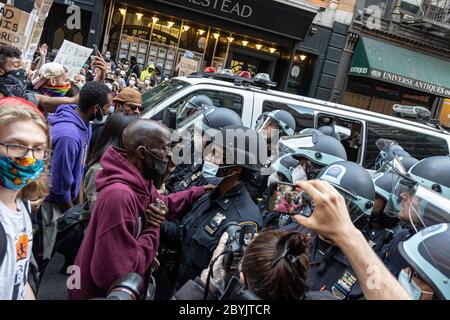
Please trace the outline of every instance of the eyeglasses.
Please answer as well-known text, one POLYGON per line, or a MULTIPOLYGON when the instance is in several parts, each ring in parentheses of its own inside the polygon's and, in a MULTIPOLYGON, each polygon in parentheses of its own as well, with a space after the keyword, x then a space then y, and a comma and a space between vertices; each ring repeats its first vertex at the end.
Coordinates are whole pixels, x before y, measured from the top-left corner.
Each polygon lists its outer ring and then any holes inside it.
POLYGON ((30 149, 32 152, 33 158, 39 160, 47 160, 49 159, 51 154, 51 150, 46 148, 39 147, 35 148, 32 148, 25 146, 17 144, 0 143, 6 150, 6 152, 9 156, 17 158, 21 158, 25 157, 30 149))

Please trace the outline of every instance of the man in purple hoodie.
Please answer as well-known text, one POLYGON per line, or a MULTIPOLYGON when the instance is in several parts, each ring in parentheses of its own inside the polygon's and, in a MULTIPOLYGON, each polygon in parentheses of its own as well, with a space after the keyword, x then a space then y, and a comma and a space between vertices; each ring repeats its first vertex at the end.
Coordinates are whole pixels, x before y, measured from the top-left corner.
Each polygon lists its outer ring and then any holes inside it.
POLYGON ((130 272, 136 272, 147 280, 159 245, 159 226, 152 223, 150 216, 159 210, 154 205, 161 200, 168 209, 165 219, 172 220, 178 218, 190 210, 194 202, 204 194, 209 187, 197 187, 167 196, 160 195, 157 190, 166 176, 171 158, 171 133, 169 129, 155 121, 140 119, 130 124, 123 133, 124 150, 110 146, 100 160, 103 170, 96 174, 96 187, 98 194, 89 225, 76 259, 75 264, 80 269, 73 276, 80 276, 80 286, 73 285, 69 290, 69 298, 74 299, 87 299, 105 297, 108 290, 115 281, 130 272))
POLYGON ((80 92, 78 105, 60 105, 55 113, 48 118, 51 128, 52 157, 50 170, 51 182, 50 193, 43 203, 37 215, 39 227, 39 233, 37 239, 37 245, 33 248, 40 271, 43 271, 52 255, 56 239, 56 220, 68 209, 74 206, 79 193, 85 170, 85 162, 91 135, 90 120, 103 118, 102 108, 110 103, 109 88, 100 82, 91 81, 85 84, 80 92))

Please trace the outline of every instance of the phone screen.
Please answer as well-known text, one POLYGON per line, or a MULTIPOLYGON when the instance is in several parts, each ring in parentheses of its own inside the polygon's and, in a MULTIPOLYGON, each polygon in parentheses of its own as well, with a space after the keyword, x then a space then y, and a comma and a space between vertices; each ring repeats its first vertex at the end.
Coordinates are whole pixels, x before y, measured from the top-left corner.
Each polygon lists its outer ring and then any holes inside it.
POLYGON ((94 44, 93 47, 94 51, 93 49, 93 55, 96 56, 98 55, 98 46, 94 44))
POLYGON ((291 215, 301 214, 302 210, 304 207, 304 193, 300 187, 291 184, 283 183, 276 183, 271 186, 269 194, 268 210, 291 215))

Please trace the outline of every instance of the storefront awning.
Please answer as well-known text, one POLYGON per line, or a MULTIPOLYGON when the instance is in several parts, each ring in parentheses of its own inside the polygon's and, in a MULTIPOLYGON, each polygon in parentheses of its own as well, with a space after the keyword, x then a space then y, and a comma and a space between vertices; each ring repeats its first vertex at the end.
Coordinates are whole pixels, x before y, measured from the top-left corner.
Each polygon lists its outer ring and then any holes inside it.
POLYGON ((359 76, 368 77, 425 92, 438 96, 446 97, 450 97, 450 61, 437 58, 400 47, 384 42, 364 37, 360 37, 355 50, 349 74, 359 76))

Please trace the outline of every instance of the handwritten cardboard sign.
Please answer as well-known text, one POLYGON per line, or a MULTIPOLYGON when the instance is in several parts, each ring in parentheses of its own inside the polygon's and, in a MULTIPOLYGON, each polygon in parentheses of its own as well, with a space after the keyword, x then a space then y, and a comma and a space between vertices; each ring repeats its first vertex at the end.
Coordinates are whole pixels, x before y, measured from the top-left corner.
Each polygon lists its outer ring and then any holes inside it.
POLYGON ((59 50, 57 55, 54 61, 65 66, 68 70, 70 77, 72 78, 79 72, 82 67, 86 62, 92 53, 93 49, 85 47, 69 41, 68 40, 64 40, 63 44, 59 50))
POLYGON ((27 27, 30 15, 22 10, 6 4, 0 3, 0 43, 14 46, 22 50, 25 44, 26 44, 27 36, 25 31, 27 27))
POLYGON ((190 59, 185 57, 181 57, 179 65, 179 69, 178 76, 187 76, 191 74, 192 73, 197 71, 198 63, 196 60, 190 59))

